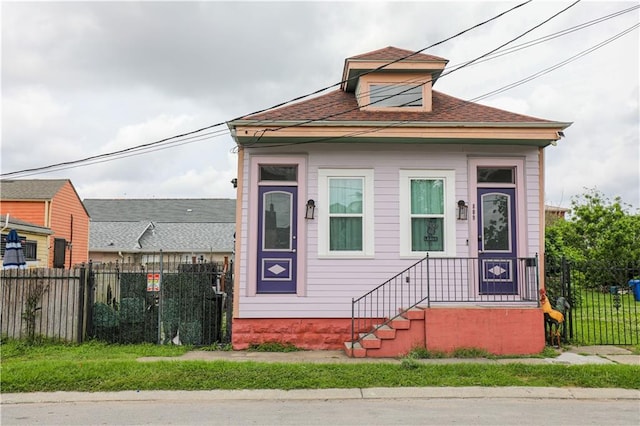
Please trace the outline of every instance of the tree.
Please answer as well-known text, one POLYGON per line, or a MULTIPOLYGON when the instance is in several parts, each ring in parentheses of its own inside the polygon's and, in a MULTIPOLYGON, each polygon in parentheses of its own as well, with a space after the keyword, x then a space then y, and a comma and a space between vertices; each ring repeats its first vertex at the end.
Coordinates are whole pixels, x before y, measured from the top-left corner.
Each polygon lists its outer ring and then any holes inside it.
POLYGON ((586 265, 585 279, 587 286, 594 287, 611 284, 621 285, 626 282, 630 271, 639 267, 640 259, 640 212, 633 213, 630 205, 623 203, 619 196, 611 200, 595 189, 590 189, 584 194, 572 200, 572 210, 570 220, 558 220, 546 229, 545 249, 547 256, 556 258, 563 257, 572 262, 586 265))

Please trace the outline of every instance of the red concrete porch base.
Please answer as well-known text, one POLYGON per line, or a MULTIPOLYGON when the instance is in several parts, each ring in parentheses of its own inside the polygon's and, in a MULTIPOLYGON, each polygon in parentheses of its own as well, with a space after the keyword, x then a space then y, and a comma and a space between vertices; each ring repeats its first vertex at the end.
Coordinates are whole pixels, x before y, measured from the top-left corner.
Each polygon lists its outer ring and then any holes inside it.
POLYGON ((542 309, 532 308, 445 308, 433 307, 425 310, 425 331, 427 350, 449 352, 459 348, 474 348, 483 349, 490 353, 497 355, 535 354, 541 352, 545 346, 543 315, 542 309))
POLYGON ((232 326, 232 345, 235 350, 247 349, 251 344, 272 343, 290 344, 302 349, 313 350, 341 350, 345 342, 351 340, 351 318, 304 318, 298 319, 282 318, 244 319, 234 318, 232 326))

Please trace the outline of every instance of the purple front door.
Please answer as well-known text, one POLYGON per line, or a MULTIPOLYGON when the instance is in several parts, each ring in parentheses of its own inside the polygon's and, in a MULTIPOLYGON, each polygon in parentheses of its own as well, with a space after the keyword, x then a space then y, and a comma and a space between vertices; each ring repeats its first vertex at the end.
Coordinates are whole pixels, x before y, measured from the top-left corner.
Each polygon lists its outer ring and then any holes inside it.
POLYGON ((259 193, 258 243, 257 288, 257 293, 296 293, 297 249, 297 186, 259 186, 259 193))
POLYGON ((478 188, 479 209, 478 224, 478 250, 480 281, 480 294, 517 294, 517 255, 515 209, 515 188, 478 188))

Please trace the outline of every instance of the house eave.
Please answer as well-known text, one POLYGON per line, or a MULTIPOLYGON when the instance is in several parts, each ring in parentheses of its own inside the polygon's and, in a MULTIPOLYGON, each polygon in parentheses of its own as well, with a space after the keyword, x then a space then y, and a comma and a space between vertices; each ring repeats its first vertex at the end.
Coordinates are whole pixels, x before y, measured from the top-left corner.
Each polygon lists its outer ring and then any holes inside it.
POLYGON ((316 143, 401 143, 434 144, 524 145, 544 147, 562 137, 562 131, 572 123, 554 122, 500 122, 496 123, 484 122, 436 122, 432 123, 416 122, 322 122, 309 126, 301 122, 270 122, 245 120, 232 129, 237 144, 250 146, 252 145, 316 143))
POLYGON ((439 128, 559 128, 563 130, 570 126, 573 122, 554 122, 550 121, 540 122, 440 122, 406 121, 403 122, 393 121, 317 121, 309 122, 309 120, 236 120, 228 123, 229 129, 236 129, 240 126, 269 128, 270 127, 344 127, 406 127, 439 128))

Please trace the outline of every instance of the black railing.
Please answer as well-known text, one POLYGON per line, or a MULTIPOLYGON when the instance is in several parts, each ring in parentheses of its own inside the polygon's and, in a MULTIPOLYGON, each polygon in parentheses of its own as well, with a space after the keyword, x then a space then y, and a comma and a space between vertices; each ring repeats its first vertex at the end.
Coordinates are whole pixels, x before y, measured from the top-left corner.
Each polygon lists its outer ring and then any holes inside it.
POLYGON ((352 345, 367 335, 386 325, 409 310, 421 304, 428 308, 434 304, 451 305, 467 304, 506 305, 539 304, 538 292, 539 288, 538 261, 537 257, 529 258, 435 258, 427 256, 357 299, 352 299, 352 316, 351 339, 352 345))
POLYGON ((559 297, 563 297, 569 302, 570 307, 565 314, 567 326, 563 328, 563 338, 576 344, 621 345, 632 345, 640 343, 640 262, 619 264, 607 263, 597 260, 578 262, 562 258, 547 257, 545 265, 545 286, 552 305, 559 297))

